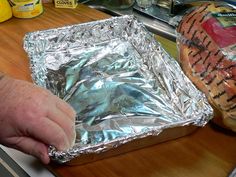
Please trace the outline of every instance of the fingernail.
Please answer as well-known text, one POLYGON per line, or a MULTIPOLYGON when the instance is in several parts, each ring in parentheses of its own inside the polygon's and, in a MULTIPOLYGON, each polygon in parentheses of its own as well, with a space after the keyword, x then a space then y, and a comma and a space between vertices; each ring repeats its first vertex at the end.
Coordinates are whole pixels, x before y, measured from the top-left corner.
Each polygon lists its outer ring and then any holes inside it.
POLYGON ((70 138, 69 136, 70 144, 70 148, 74 146, 76 139, 76 135, 75 124, 72 124, 71 126, 72 134, 70 138))
POLYGON ((76 112, 72 106, 69 107, 71 107, 70 116, 75 119, 76 115, 76 112))
POLYGON ((58 148, 58 150, 63 151, 63 150, 67 150, 72 147, 74 146, 76 139, 76 137, 75 124, 72 124, 71 128, 73 132, 71 136, 66 138, 64 141, 64 143, 60 144, 58 148))
POLYGON ((69 149, 70 146, 69 143, 64 143, 66 144, 61 145, 58 150, 61 151, 65 151, 65 150, 69 149))
POLYGON ((73 126, 74 132, 72 137, 72 141, 71 142, 70 147, 73 147, 75 145, 76 137, 76 132, 74 127, 76 126, 73 126))

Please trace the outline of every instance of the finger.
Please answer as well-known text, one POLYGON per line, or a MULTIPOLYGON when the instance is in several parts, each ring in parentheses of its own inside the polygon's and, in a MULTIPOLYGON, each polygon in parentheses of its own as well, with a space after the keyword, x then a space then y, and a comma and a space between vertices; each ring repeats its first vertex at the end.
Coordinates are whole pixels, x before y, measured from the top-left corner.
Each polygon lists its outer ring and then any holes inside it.
POLYGON ((56 147, 59 150, 65 150, 69 148, 70 148, 70 143, 68 139, 68 137, 64 131, 58 124, 46 117, 43 117, 38 119, 34 122, 30 122, 26 124, 25 123, 25 128, 26 134, 27 134, 34 137, 36 139, 37 139, 43 143, 48 145, 52 145, 56 147))
POLYGON ((75 121, 76 113, 76 112, 73 108, 72 106, 71 106, 67 103, 59 98, 55 96, 56 104, 57 108, 59 109, 69 116, 69 118, 73 121, 75 121))
POLYGON ((52 107, 48 112, 48 113, 47 117, 56 123, 63 129, 66 134, 69 141, 70 147, 72 147, 74 145, 76 136, 75 127, 75 121, 73 121, 69 118, 67 114, 56 107, 52 107))
POLYGON ((32 139, 28 137, 22 137, 18 138, 12 138, 12 140, 10 141, 14 142, 14 146, 13 148, 17 149, 27 154, 32 155, 38 158, 43 162, 41 163, 47 164, 51 161, 50 160, 48 153, 48 147, 44 144, 36 140, 32 139))

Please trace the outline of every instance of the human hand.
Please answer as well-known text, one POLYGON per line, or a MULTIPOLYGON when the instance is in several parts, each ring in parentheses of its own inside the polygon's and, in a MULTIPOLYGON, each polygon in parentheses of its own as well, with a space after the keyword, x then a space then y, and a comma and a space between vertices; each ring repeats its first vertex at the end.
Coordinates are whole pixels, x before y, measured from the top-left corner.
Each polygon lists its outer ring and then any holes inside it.
POLYGON ((71 106, 47 90, 25 81, 18 80, 5 76, 0 79, 0 131, 1 129, 0 138, 0 143, 6 146, 17 149, 21 151, 39 158, 43 163, 47 164, 51 161, 48 155, 48 145, 53 145, 59 150, 65 150, 72 146, 75 140, 75 112, 71 106))

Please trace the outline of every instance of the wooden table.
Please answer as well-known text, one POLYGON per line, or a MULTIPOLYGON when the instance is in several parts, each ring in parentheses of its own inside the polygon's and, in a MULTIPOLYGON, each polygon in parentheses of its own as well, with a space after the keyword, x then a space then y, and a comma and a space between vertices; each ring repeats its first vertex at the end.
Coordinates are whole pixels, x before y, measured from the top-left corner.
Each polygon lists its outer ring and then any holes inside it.
MULTIPOLYGON (((236 135, 208 124, 208 125, 187 136, 177 139, 132 152, 80 166, 60 166, 50 165, 50 169, 57 175, 63 177, 105 177, 103 176, 116 177, 120 176, 125 177, 226 177, 236 165, 236 135)), ((26 32, 34 31, 63 26, 77 23, 81 23, 106 18, 110 16, 103 13, 87 7, 83 5, 79 5, 77 9, 56 9, 50 4, 45 5, 45 11, 41 16, 31 19, 19 19, 13 18, 5 22, 0 24, 0 71, 8 74, 16 78, 31 81, 28 56, 23 49, 23 38, 26 32)), ((158 37, 165 46, 171 47, 175 50, 175 44, 165 39, 158 37)), ((173 51, 172 55, 176 55, 176 51, 173 51)))

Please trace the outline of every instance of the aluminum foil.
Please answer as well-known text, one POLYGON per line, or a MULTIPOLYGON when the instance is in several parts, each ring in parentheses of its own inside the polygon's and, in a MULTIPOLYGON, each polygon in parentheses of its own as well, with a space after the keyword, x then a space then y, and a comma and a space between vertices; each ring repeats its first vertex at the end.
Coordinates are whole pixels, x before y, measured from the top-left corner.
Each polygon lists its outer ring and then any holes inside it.
POLYGON ((204 95, 199 91, 195 87, 183 73, 177 62, 172 58, 166 52, 156 40, 153 34, 149 33, 142 23, 138 21, 132 16, 122 16, 99 21, 34 32, 26 34, 24 41, 24 48, 28 54, 31 62, 32 77, 37 84, 50 90, 56 95, 65 100, 74 107, 77 112, 76 125, 77 136, 75 145, 71 148, 65 151, 58 151, 54 148, 51 148, 49 154, 52 159, 60 163, 67 162, 84 154, 103 152, 133 140, 149 136, 156 136, 164 130, 173 127, 186 126, 190 125, 203 126, 212 118, 213 112, 204 95))

